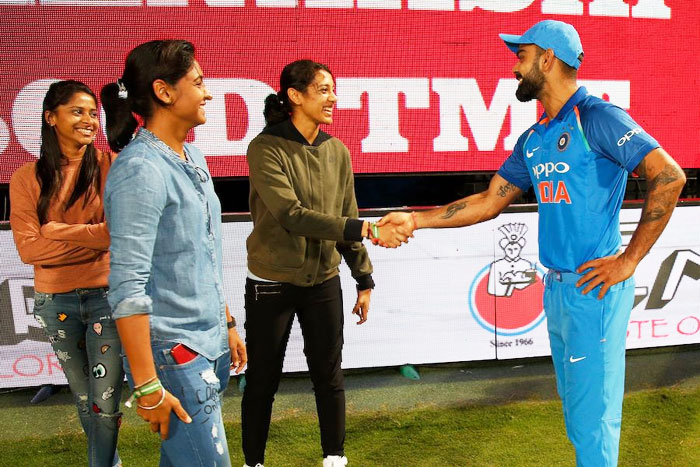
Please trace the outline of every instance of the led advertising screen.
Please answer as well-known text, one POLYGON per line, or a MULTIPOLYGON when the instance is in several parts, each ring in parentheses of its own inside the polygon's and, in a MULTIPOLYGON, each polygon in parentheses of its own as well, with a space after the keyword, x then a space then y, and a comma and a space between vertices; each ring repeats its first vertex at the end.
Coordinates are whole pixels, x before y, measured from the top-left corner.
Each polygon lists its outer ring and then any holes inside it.
MULTIPOLYGON (((194 42, 213 100, 207 104, 208 123, 195 129, 190 138, 206 155, 214 177, 247 176, 245 153, 249 141, 265 127, 262 113, 264 97, 278 89, 279 74, 285 63, 307 57, 327 65, 335 75, 338 100, 333 124, 323 128, 349 146, 355 173, 416 173, 496 170, 513 149, 518 136, 543 113, 537 102, 519 103, 515 97, 516 82, 512 70, 517 58, 503 43, 497 33, 521 34, 538 20, 557 19, 572 23, 580 33, 585 55, 578 79, 591 92, 624 108, 685 168, 700 167, 700 55, 692 49, 697 42, 700 10, 694 0, 287 0, 0 0, 0 49, 4 65, 0 80, 0 183, 7 183, 14 169, 38 156, 41 100, 52 80, 72 78, 82 80, 96 91, 121 76, 125 56, 135 45, 151 39, 184 38, 194 42)), ((104 136, 100 135, 97 146, 106 147, 104 136)))

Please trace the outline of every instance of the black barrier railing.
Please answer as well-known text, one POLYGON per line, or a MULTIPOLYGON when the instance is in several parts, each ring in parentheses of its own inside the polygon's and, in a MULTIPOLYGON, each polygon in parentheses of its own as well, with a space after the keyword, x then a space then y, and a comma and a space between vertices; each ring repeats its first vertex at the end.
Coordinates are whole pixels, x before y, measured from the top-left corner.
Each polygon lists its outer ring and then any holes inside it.
MULTIPOLYGON (((405 175, 387 174, 378 175, 358 174, 355 177, 355 188, 358 205, 361 209, 372 209, 396 206, 432 206, 443 205, 460 198, 486 190, 495 172, 471 172, 465 173, 416 174, 405 175)), ((221 201, 223 212, 247 212, 249 184, 247 177, 214 180, 215 188, 221 201)), ((682 199, 700 199, 700 185, 698 181, 700 169, 685 169, 687 182, 681 195, 682 199)), ((629 176, 624 200, 642 200, 646 192, 646 180, 639 177, 629 176)), ((517 200, 515 204, 531 204, 536 202, 534 191, 531 189, 517 200)))
MULTIPOLYGON (((383 174, 379 175, 357 174, 355 178, 356 196, 360 209, 378 209, 393 206, 432 206, 443 205, 454 200, 486 190, 494 172, 471 172, 465 173, 416 174, 399 175, 395 174, 383 174)), ((248 201, 249 183, 247 177, 214 179, 215 189, 221 201, 223 213, 249 212, 248 201)), ((687 179, 686 184, 681 195, 682 199, 700 199, 700 169, 684 169, 687 179)), ((646 192, 646 180, 639 177, 629 176, 624 200, 642 200, 646 192)), ((7 184, 0 184, 0 222, 9 220, 10 206, 7 184)), ((515 202, 518 204, 531 204, 537 202, 532 188, 515 202)))

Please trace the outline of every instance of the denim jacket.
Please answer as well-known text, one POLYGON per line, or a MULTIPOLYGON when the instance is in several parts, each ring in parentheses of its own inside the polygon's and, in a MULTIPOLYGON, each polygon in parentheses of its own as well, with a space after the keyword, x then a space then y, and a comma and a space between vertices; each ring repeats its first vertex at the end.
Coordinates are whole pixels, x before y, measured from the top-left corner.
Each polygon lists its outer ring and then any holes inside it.
POLYGON ((209 359, 215 359, 228 349, 222 265, 221 230, 221 209, 203 154, 192 145, 184 144, 188 161, 182 161, 174 151, 143 127, 116 159, 109 173, 105 188, 104 207, 111 237, 110 255, 109 300, 115 319, 141 314, 150 314, 151 342, 164 341, 180 342, 209 359))

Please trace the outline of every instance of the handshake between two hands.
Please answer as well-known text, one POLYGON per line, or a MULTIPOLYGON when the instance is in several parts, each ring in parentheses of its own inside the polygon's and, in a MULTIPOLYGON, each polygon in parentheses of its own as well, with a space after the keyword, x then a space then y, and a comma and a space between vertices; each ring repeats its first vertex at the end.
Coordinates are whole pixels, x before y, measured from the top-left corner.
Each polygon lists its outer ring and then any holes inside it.
POLYGON ((408 239, 414 237, 413 233, 417 227, 415 213, 397 212, 392 212, 385 216, 376 223, 378 235, 373 235, 371 239, 372 243, 387 248, 397 248, 403 243, 408 243, 408 239))

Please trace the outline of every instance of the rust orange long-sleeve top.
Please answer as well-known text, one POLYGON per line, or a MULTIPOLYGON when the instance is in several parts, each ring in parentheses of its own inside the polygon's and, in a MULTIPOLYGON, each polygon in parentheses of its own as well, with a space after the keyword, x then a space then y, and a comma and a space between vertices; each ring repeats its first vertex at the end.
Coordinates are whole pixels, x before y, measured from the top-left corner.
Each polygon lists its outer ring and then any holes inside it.
MULTIPOLYGON (((10 198, 11 208, 10 221, 16 247, 23 262, 34 265, 35 277, 35 290, 46 293, 63 293, 79 288, 106 287, 108 283, 109 265, 109 235, 104 215, 102 193, 97 196, 90 196, 91 189, 75 202, 68 211, 63 209, 72 192, 79 172, 81 159, 66 160, 62 167, 63 183, 50 205, 47 216, 48 222, 40 226, 37 211, 37 205, 41 187, 36 177, 35 162, 27 163, 14 173, 10 182, 10 198), (84 204, 85 196, 89 196, 88 203, 84 204)), ((108 171, 114 157, 111 153, 96 152, 100 168, 101 186, 103 191, 108 171)))

